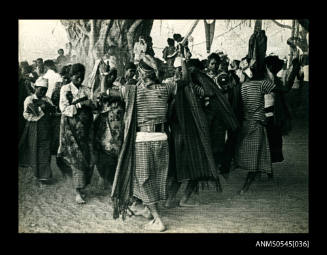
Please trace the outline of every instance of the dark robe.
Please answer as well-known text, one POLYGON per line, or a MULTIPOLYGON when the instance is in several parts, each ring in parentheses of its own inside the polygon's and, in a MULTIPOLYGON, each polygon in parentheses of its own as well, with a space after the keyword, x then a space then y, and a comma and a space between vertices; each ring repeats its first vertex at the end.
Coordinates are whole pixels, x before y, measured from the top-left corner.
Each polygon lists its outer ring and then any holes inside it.
POLYGON ((51 138, 52 134, 51 129, 51 117, 47 114, 37 121, 27 121, 21 139, 19 143, 19 165, 24 167, 28 166, 32 168, 34 175, 37 179, 47 180, 52 177, 52 172, 50 166, 51 157, 50 148, 51 138))
POLYGON ((175 178, 179 181, 187 180, 206 181, 211 180, 215 181, 217 189, 221 189, 217 170, 212 150, 210 139, 210 133, 208 123, 199 97, 195 95, 194 91, 191 87, 183 85, 185 86, 178 86, 176 95, 171 104, 171 111, 169 123, 171 128, 170 139, 171 158, 170 167, 170 176, 175 178))
POLYGON ((217 167, 223 163, 225 146, 225 133, 227 129, 231 132, 236 131, 239 125, 238 120, 230 103, 226 97, 211 78, 204 73, 199 71, 194 71, 192 74, 193 83, 198 84, 204 89, 205 95, 209 95, 210 97, 209 105, 203 108, 207 120, 207 124, 209 128, 211 145, 214 159, 217 167))

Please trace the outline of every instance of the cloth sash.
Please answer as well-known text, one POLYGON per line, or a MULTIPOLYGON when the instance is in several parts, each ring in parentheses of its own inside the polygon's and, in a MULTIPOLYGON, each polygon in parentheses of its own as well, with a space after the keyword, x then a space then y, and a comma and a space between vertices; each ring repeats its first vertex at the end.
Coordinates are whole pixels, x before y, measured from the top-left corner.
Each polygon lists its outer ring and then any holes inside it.
POLYGON ((136 128, 136 92, 137 86, 132 86, 126 85, 126 99, 125 101, 126 105, 124 119, 125 124, 124 137, 124 141, 120 152, 112 189, 111 196, 113 203, 113 218, 115 219, 122 215, 122 218, 125 219, 127 211, 129 205, 132 201, 133 195, 133 174, 135 171, 135 150, 136 128))

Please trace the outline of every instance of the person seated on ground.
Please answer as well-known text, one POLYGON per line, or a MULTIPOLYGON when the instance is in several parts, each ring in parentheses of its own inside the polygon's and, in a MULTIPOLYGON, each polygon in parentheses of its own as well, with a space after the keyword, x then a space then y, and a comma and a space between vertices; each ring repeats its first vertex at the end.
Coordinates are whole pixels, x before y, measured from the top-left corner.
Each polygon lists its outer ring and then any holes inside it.
POLYGON ((52 171, 50 166, 51 156, 50 150, 51 134, 51 115, 55 112, 55 108, 51 101, 52 100, 45 95, 48 87, 48 80, 41 77, 35 82, 35 93, 32 95, 27 97, 24 102, 24 110, 23 115, 27 122, 19 145, 20 159, 21 164, 30 166, 34 173, 34 175, 42 186, 42 184, 48 184, 52 177, 52 171))
POLYGON ((120 86, 123 85, 127 84, 130 85, 136 85, 137 81, 134 77, 135 77, 136 71, 136 65, 133 63, 131 62, 127 64, 125 70, 125 75, 121 77, 118 77, 114 83, 114 85, 120 86))

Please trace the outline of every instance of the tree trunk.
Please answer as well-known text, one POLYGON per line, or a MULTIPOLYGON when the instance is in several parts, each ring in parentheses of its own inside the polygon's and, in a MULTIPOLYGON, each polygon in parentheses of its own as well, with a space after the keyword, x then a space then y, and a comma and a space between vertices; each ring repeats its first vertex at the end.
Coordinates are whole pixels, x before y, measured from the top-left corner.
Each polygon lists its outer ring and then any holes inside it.
POLYGON ((124 72, 124 67, 129 61, 133 61, 134 58, 133 53, 133 46, 135 42, 140 35, 149 36, 153 25, 153 20, 134 20, 130 19, 126 20, 116 20, 61 20, 61 24, 65 27, 69 40, 71 43, 73 48, 78 54, 77 58, 79 62, 85 65, 86 69, 86 79, 92 70, 95 60, 94 51, 95 47, 102 55, 106 53, 109 47, 113 47, 116 48, 115 55, 117 59, 117 70, 120 77, 124 72))

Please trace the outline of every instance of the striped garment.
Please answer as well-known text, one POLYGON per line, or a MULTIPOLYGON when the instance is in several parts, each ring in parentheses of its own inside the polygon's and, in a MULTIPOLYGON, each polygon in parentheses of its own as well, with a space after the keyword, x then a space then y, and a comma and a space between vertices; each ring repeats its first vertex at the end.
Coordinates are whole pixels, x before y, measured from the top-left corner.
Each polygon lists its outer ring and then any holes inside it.
MULTIPOLYGON (((168 144, 167 137, 163 140, 140 142, 135 142, 136 166, 135 175, 133 179, 133 195, 142 200, 144 204, 149 204, 156 203, 167 198, 166 188, 167 182, 169 157, 168 144)), ((150 85, 151 87, 140 84, 137 89, 136 102, 137 121, 138 127, 149 123, 154 124, 167 122, 168 100, 170 95, 175 92, 176 83, 170 82, 172 83, 150 85)))
POLYGON ((167 193, 166 189, 168 172, 168 163, 169 159, 168 148, 168 141, 167 140, 163 141, 135 142, 135 152, 136 164, 135 175, 133 179, 133 195, 138 198, 142 200, 144 204, 152 204, 167 199, 167 193))
POLYGON ((242 103, 243 101, 244 119, 240 134, 240 138, 236 155, 236 164, 241 168, 250 171, 261 171, 269 173, 272 172, 270 152, 269 147, 266 129, 263 123, 265 121, 264 100, 264 95, 270 93, 275 86, 275 85, 267 80, 262 81, 250 81, 243 83, 241 89, 242 103))
POLYGON ((269 81, 265 80, 261 81, 253 80, 252 81, 248 81, 242 84, 241 91, 242 100, 243 104, 244 118, 246 120, 254 120, 263 121, 265 120, 264 101, 264 95, 270 93, 275 86, 275 84, 269 81))
POLYGON ((173 91, 176 87, 176 83, 167 83, 165 84, 161 84, 151 85, 151 88, 143 86, 142 84, 138 86, 136 102, 137 114, 137 121, 139 127, 147 123, 151 122, 153 124, 163 123, 167 121, 168 101, 170 94, 175 92, 173 91))

